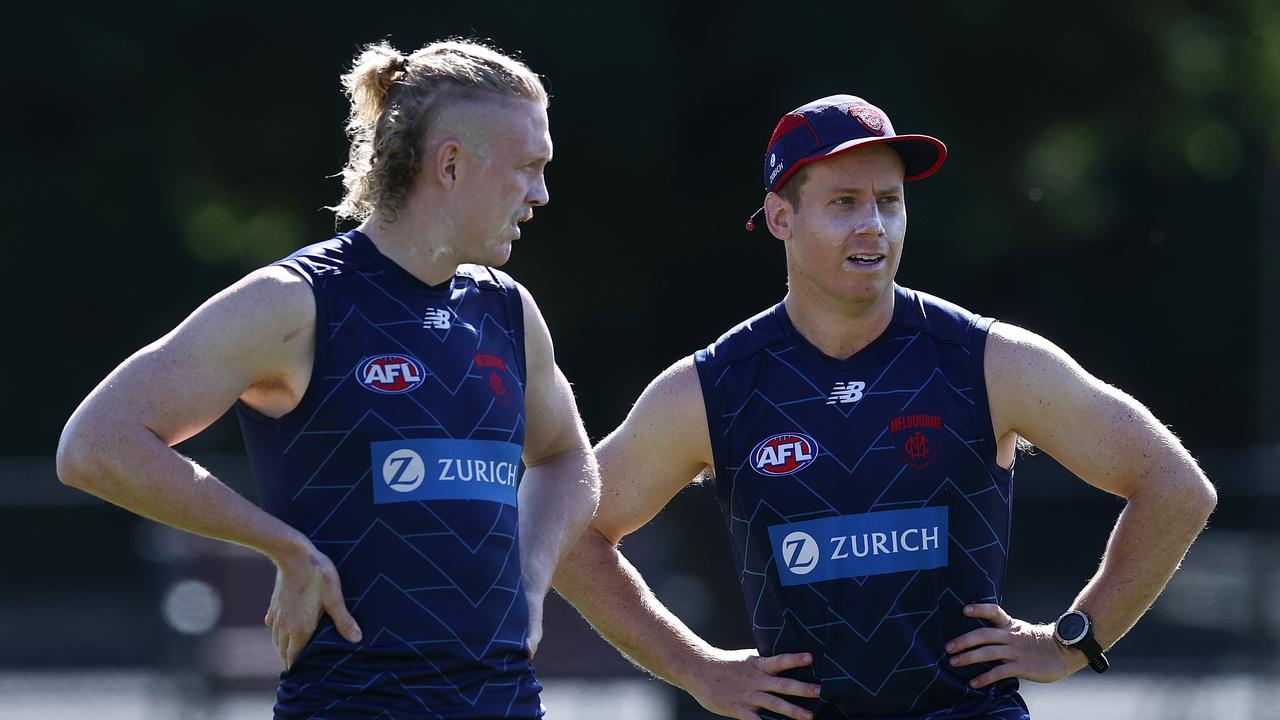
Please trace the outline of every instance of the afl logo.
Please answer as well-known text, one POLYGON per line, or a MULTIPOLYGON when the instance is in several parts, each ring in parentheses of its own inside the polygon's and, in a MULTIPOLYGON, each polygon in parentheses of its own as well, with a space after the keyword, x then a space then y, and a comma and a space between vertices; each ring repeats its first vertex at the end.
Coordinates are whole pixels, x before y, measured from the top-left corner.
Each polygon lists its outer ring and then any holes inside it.
POLYGON ((753 468, 762 474, 770 476, 783 476, 795 473, 811 464, 818 456, 818 446, 812 438, 800 433, 786 433, 772 436, 759 443, 751 453, 750 461, 753 468))
POLYGON ((818 562, 818 547, 814 537, 800 530, 789 534, 782 540, 782 551, 783 561, 789 571, 794 574, 801 575, 807 574, 815 568, 818 562))
POLYGON ((384 394, 399 394, 409 392, 422 384, 425 374, 423 367, 417 359, 407 355, 380 355, 368 359, 361 363, 357 371, 357 376, 360 383, 370 390, 384 394))

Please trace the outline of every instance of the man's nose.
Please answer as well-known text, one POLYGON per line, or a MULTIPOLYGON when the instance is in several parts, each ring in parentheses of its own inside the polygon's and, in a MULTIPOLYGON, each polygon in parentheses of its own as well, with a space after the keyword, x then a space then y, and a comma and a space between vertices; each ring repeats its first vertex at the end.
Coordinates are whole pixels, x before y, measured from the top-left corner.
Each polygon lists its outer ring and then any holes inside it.
POLYGON ((858 216, 854 228, 854 233, 858 235, 868 235, 881 236, 885 235, 885 230, 876 202, 869 203, 869 208, 858 216))
POLYGON ((533 206, 543 206, 549 203, 549 193, 546 182, 545 176, 540 176, 537 182, 530 192, 528 199, 529 204, 533 206))

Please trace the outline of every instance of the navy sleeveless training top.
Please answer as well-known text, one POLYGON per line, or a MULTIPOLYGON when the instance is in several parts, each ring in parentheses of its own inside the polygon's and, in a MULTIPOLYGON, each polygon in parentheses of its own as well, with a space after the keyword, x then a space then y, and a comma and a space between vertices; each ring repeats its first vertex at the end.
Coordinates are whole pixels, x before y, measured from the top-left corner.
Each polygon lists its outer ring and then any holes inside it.
POLYGON ((306 534, 336 564, 347 605, 364 632, 359 646, 343 640, 327 615, 293 666, 281 675, 275 709, 277 718, 347 719, 540 718, 540 689, 525 649, 528 612, 521 585, 516 498, 525 429, 524 405, 525 365, 523 314, 519 293, 510 277, 487 267, 462 265, 450 281, 430 287, 381 254, 365 235, 353 231, 300 250, 279 263, 310 281, 317 304, 315 358, 310 383, 298 407, 276 421, 239 404, 242 429, 263 509, 306 534))
POLYGON ((889 327, 869 345, 843 362, 825 355, 796 332, 782 303, 748 320, 694 355, 707 410, 718 499, 724 514, 758 651, 763 655, 809 651, 815 662, 788 675, 823 686, 820 700, 791 699, 815 712, 815 718, 1026 718, 1016 679, 975 691, 966 684, 991 665, 951 668, 944 643, 984 624, 961 614, 965 603, 1000 601, 1009 546, 1012 472, 998 465, 983 373, 984 342, 991 322, 932 296, 895 286, 895 305, 889 327))

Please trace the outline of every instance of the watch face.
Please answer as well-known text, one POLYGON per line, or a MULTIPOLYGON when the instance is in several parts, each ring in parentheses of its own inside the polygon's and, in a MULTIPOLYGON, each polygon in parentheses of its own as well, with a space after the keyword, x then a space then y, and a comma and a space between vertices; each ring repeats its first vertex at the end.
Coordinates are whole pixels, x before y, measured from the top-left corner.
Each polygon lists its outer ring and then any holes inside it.
POLYGON ((1069 612, 1060 618, 1056 627, 1056 633, 1063 644, 1070 645, 1074 644, 1083 638, 1087 631, 1087 621, 1080 612, 1069 612))

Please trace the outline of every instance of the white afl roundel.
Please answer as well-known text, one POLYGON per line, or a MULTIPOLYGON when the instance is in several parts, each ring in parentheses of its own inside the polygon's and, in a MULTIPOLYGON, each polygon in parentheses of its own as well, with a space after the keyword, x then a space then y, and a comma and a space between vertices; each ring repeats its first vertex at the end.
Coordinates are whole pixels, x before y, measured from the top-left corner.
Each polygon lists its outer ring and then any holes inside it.
POLYGON ((750 457, 750 462, 753 468, 762 474, 770 476, 783 476, 795 473, 811 464, 818 456, 818 446, 812 438, 802 433, 784 433, 772 436, 760 442, 753 450, 750 457))
POLYGON ((425 376, 425 371, 421 363, 414 357, 404 354, 392 354, 372 357, 362 362, 357 369, 357 377, 360 383, 369 390, 384 394, 397 394, 409 392, 422 384, 425 376))

